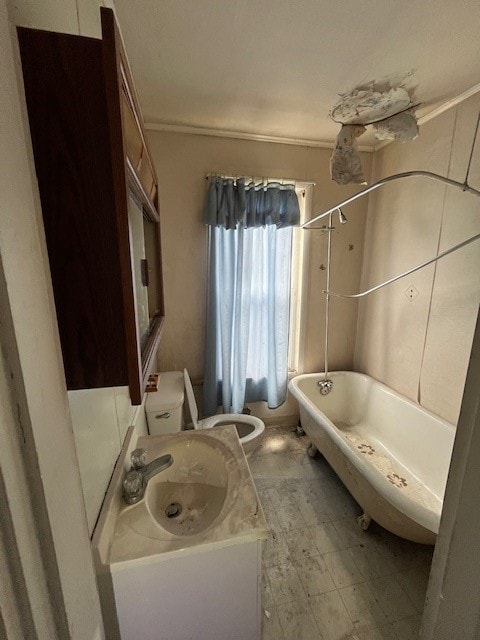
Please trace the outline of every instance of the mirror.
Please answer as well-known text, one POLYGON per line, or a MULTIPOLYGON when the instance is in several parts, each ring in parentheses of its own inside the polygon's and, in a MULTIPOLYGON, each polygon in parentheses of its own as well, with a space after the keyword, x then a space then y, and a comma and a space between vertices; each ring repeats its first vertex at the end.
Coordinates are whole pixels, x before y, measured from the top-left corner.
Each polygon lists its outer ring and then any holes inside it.
POLYGON ((158 224, 150 219, 134 192, 130 191, 128 208, 132 267, 137 326, 140 346, 142 353, 150 335, 155 322, 161 314, 161 305, 159 273, 158 266, 160 262, 158 234, 158 224))
POLYGON ((150 322, 148 288, 148 271, 145 278, 147 260, 146 259, 144 224, 144 218, 142 209, 132 193, 130 191, 128 207, 132 269, 134 284, 135 305, 140 345, 142 345, 148 336, 150 322))

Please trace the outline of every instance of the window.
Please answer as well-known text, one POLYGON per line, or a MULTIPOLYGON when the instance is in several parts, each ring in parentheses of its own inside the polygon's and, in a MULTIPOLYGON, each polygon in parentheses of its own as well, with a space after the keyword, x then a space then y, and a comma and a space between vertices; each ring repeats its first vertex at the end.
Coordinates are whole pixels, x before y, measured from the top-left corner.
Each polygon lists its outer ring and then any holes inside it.
MULTIPOLYGON (((245 178, 234 179, 216 176, 210 183, 206 201, 204 219, 209 227, 206 344, 204 387, 204 405, 207 413, 215 412, 217 405, 222 404, 226 412, 241 412, 244 402, 267 401, 270 408, 275 408, 284 402, 287 391, 289 356, 289 340, 294 322, 292 355, 297 367, 301 345, 302 314, 300 300, 304 253, 303 230, 294 229, 300 219, 300 206, 297 189, 291 184, 283 184, 279 181, 245 183, 245 178), (294 301, 292 305, 292 252, 295 246, 294 301)), ((299 185, 303 211, 305 211, 306 190, 299 185)))

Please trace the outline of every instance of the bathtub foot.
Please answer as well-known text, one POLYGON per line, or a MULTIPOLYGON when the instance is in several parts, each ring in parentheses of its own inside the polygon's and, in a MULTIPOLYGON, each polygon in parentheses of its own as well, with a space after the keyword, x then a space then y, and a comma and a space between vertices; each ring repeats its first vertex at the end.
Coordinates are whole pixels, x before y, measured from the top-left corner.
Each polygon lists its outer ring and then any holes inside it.
POLYGON ((302 425, 300 420, 299 420, 296 427, 296 432, 297 436, 301 436, 305 435, 305 432, 302 425))
POLYGON ((367 531, 369 528, 372 521, 371 517, 364 513, 364 514, 361 515, 357 517, 357 521, 358 525, 363 531, 367 531))
POLYGON ((310 442, 307 447, 307 453, 310 458, 314 458, 316 457, 318 453, 318 449, 317 448, 314 444, 310 442))

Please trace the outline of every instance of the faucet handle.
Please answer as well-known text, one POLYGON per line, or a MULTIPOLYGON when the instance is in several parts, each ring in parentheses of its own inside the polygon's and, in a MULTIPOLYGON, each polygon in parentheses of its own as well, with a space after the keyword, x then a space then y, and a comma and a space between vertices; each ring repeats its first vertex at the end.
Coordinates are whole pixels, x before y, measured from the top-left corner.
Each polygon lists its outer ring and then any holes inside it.
POLYGON ((132 470, 128 472, 123 482, 123 489, 125 501, 129 504, 134 504, 140 500, 143 496, 144 487, 142 473, 137 470, 132 470))
POLYGON ((145 449, 141 448, 136 448, 131 454, 132 469, 140 469, 146 466, 146 453, 145 449))

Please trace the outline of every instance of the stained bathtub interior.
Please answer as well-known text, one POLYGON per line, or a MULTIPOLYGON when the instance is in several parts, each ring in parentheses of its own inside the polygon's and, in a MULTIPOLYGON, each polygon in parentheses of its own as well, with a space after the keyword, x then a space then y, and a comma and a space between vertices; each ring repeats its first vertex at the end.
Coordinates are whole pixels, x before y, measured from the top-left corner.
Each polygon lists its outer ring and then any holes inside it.
POLYGON ((365 374, 350 372, 331 372, 333 391, 323 396, 318 389, 319 374, 306 374, 295 377, 290 384, 291 392, 299 402, 301 424, 312 444, 311 454, 316 447, 330 463, 366 512, 360 524, 366 528, 371 518, 392 532, 416 542, 434 543, 438 532, 455 432, 455 427, 365 374))

